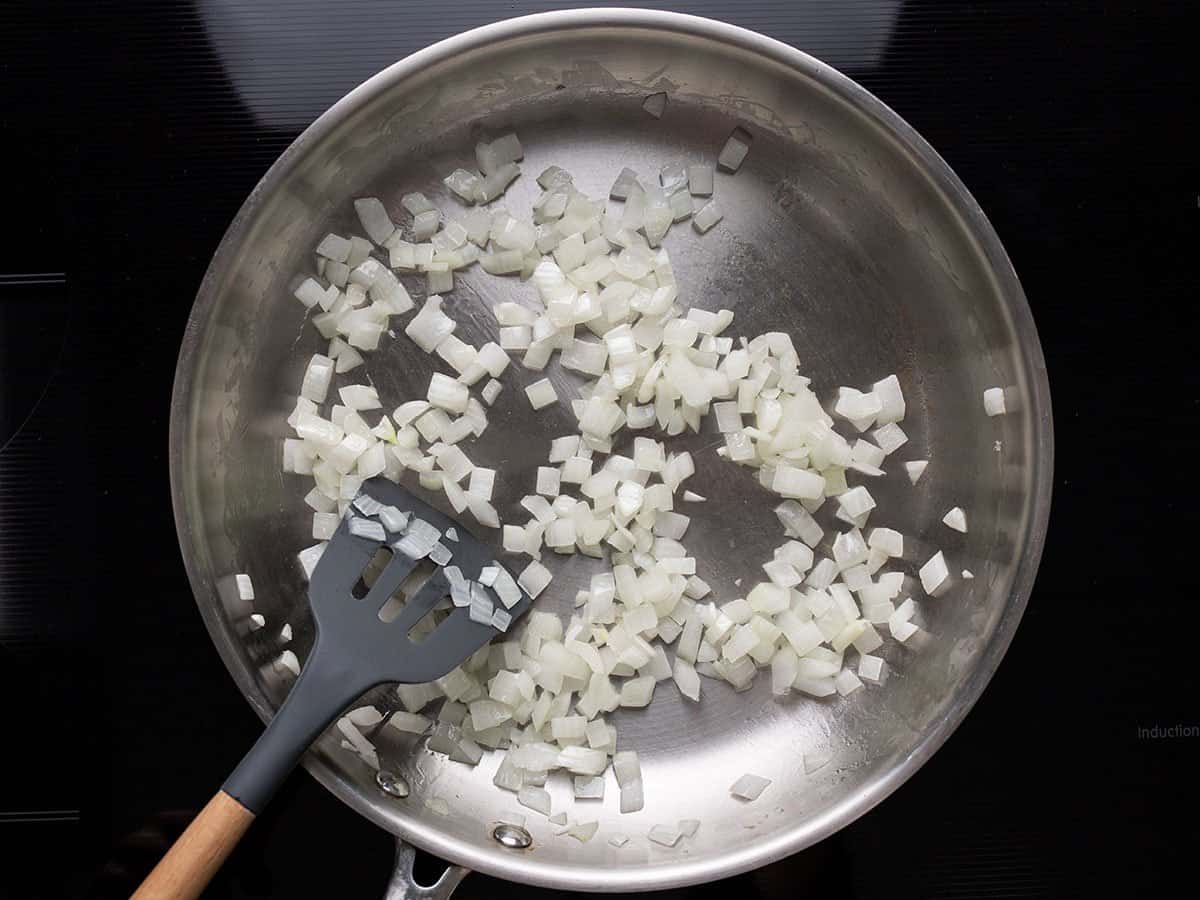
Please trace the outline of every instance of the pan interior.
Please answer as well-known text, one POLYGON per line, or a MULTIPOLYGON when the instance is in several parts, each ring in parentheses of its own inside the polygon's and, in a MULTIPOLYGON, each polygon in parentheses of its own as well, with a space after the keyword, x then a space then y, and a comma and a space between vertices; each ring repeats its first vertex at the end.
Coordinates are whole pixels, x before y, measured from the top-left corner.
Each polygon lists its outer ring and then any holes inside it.
MULTIPOLYGON (((715 195, 726 220, 705 237, 677 224, 666 240, 686 304, 735 310, 734 334, 787 330, 821 397, 897 372, 907 397, 906 444, 870 488, 880 504, 872 523, 903 531, 909 575, 937 549, 977 577, 926 603, 914 579, 908 581, 932 640, 919 653, 887 642, 891 681, 845 701, 773 700, 764 676, 745 694, 705 679, 701 704, 688 704, 665 682, 650 708, 615 714, 622 748, 640 751, 646 786, 646 808, 622 817, 611 777, 606 799, 568 804, 569 784, 550 779, 556 809, 602 826, 587 845, 554 835, 543 818, 527 810, 533 848, 514 853, 491 840, 491 825, 517 801, 491 784, 497 755, 471 770, 390 736, 378 740, 385 766, 406 776, 414 790, 405 801, 384 796, 367 768, 326 735, 307 765, 326 785, 375 821, 456 862, 505 876, 559 887, 627 889, 691 882, 742 869, 810 844, 879 801, 932 752, 973 701, 1003 652, 1023 605, 1044 525, 1050 442, 1040 360, 1024 299, 992 232, 935 158, 871 98, 809 59, 741 31, 659 16, 621 27, 604 15, 577 28, 501 26, 395 67, 342 101, 277 163, 232 227, 202 288, 181 358, 173 425, 173 464, 182 544, 206 623, 240 687, 264 716, 279 704, 288 684, 271 665, 280 648, 274 628, 248 633, 245 609, 224 586, 236 571, 252 574, 257 608, 272 623, 292 623, 300 658, 312 639, 304 583, 293 555, 310 542, 309 479, 280 474, 280 448, 305 362, 326 347, 290 293, 300 275, 313 273, 312 247, 326 232, 357 233, 351 199, 378 195, 401 222, 400 196, 421 189, 446 211, 457 207, 439 180, 459 165, 472 165, 475 141, 515 129, 526 150, 522 176, 501 203, 524 213, 536 194, 535 176, 550 163, 571 171, 580 190, 602 197, 623 165, 651 178, 668 162, 713 163, 729 131, 741 124, 756 140, 741 172, 717 177, 715 195), (667 850, 644 840, 650 825, 700 818, 697 836, 667 850), (1021 408, 1004 418, 984 418, 982 391, 1004 385, 1021 408), (747 771, 773 780, 758 802, 730 798, 727 787, 747 771), (659 89, 669 92, 668 110, 658 121, 641 110, 642 99, 659 89), (950 532, 939 521, 956 504, 968 511, 969 534, 950 532), (914 488, 898 462, 929 458, 929 471, 914 488), (806 774, 804 754, 826 754, 831 762, 806 774), (607 842, 617 832, 634 838, 619 851, 607 842)), ((711 424, 671 444, 693 450, 698 472, 688 486, 709 498, 684 510, 693 517, 686 542, 720 602, 742 596, 783 536, 771 508, 779 500, 713 453, 720 440, 711 424)), ((575 432, 568 406, 533 413, 521 388, 537 376, 510 366, 487 433, 467 451, 477 463, 498 469, 497 507, 505 521, 525 521, 516 501, 529 491, 552 437, 575 432)), ((474 270, 459 273, 446 305, 464 339, 478 345, 497 336, 491 304, 531 293, 531 286, 474 270)), ((388 407, 424 395, 432 360, 401 335, 368 358, 365 371, 388 407)), ((556 580, 537 606, 567 611, 592 570, 585 558, 546 556, 556 580)), ((547 372, 562 397, 577 396, 578 380, 552 362, 547 372)), ((419 303, 424 285, 404 279, 419 303)))

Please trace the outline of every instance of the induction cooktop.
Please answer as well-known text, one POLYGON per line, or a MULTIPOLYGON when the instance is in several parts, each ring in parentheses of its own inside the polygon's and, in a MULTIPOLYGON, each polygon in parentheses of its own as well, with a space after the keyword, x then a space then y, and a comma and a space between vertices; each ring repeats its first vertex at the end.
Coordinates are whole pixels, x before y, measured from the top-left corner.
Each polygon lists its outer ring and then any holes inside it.
MULTIPOLYGON (((1195 32, 1182 4, 936 3, 864 0, 829 3, 699 1, 645 4, 724 19, 785 41, 837 67, 889 103, 945 157, 987 212, 1020 274, 1042 338, 1055 402, 1057 451, 1054 505, 1038 583, 1010 651, 979 704, 942 750, 882 806, 812 849, 731 881, 669 892, 671 896, 1038 897, 1146 896, 1194 884, 1193 852, 1200 843, 1200 707, 1190 631, 1195 601, 1188 577, 1197 523, 1194 483, 1199 395, 1193 348, 1199 173, 1184 127, 1196 109, 1195 32)), ((190 305, 210 256, 241 202, 274 159, 325 108, 367 76, 422 46, 477 24, 564 4, 454 0, 436 4, 245 0, 164 3, 11 3, 0 6, 0 120, 5 199, 0 257, 0 697, 5 715, 0 806, 0 897, 125 897, 261 730, 215 654, 194 606, 175 540, 167 477, 167 416, 175 358, 190 305)), ((391 839, 298 772, 251 832, 205 896, 380 898, 391 865, 391 839)), ((551 895, 472 874, 457 892, 462 898, 551 895)))

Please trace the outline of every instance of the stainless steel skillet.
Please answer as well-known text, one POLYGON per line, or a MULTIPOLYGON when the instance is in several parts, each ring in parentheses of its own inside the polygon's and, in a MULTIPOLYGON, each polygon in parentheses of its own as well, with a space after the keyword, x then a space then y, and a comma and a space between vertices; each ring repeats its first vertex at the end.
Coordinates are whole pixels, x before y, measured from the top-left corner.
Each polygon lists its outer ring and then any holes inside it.
MULTIPOLYGON (((404 191, 427 190, 470 156, 477 137, 516 128, 526 146, 526 173, 552 163, 571 170, 580 188, 601 196, 623 165, 651 173, 670 160, 711 161, 737 124, 754 133, 754 150, 737 176, 718 176, 716 192, 727 219, 703 241, 675 228, 667 242, 688 303, 735 309, 740 334, 780 329, 793 334, 805 368, 827 392, 897 371, 910 401, 904 459, 929 458, 931 468, 915 488, 898 472, 873 489, 919 565, 936 546, 977 576, 923 609, 933 641, 917 655, 890 648, 891 681, 851 702, 774 702, 763 684, 741 695, 707 682, 705 702, 686 708, 665 690, 651 708, 619 718, 623 745, 640 750, 648 791, 644 812, 618 816, 613 796, 597 809, 602 831, 586 845, 554 836, 544 820, 530 816, 530 848, 511 850, 493 838, 494 825, 515 803, 491 784, 495 760, 472 770, 400 743, 382 745, 385 763, 413 786, 408 798, 393 798, 329 736, 318 743, 305 766, 336 795, 395 835, 458 864, 516 881, 576 890, 639 891, 711 880, 770 862, 824 838, 883 799, 934 753, 978 698, 1010 642, 1033 583, 1048 516, 1052 462, 1050 403, 1041 350, 1022 290, 994 230, 959 180, 915 132, 862 88, 803 53, 745 30, 681 15, 631 10, 590 10, 532 16, 477 29, 402 60, 350 93, 310 127, 269 171, 231 225, 201 287, 181 350, 172 409, 171 458, 176 517, 183 553, 203 618, 237 684, 264 719, 280 704, 288 685, 271 664, 281 648, 267 632, 248 632, 245 607, 223 586, 234 572, 250 572, 258 589, 257 608, 273 621, 294 623, 300 655, 311 637, 294 552, 306 542, 309 519, 297 484, 279 472, 279 444, 305 360, 322 345, 289 293, 296 275, 311 269, 309 250, 324 232, 353 228, 351 197, 374 193, 395 210, 404 191), (644 841, 649 826, 685 817, 703 821, 696 838, 669 851, 644 841), (726 787, 747 770, 774 779, 770 793, 751 806, 731 801, 726 787), (982 414, 982 391, 1004 385, 1014 412, 991 420, 982 414), (954 504, 969 511, 971 531, 957 536, 937 523, 954 504), (641 110, 642 99, 659 90, 670 95, 665 115, 657 121, 641 110), (832 754, 832 763, 807 776, 799 759, 812 750, 832 754), (621 850, 606 842, 617 831, 635 838, 621 850)), ((697 453, 699 490, 710 498, 694 519, 688 541, 720 597, 731 598, 779 539, 768 498, 709 454, 697 453)), ((476 458, 509 474, 499 508, 521 496, 550 438, 571 428, 566 412, 536 416, 516 402, 499 406, 476 458)), ((480 343, 495 330, 488 307, 521 287, 474 272, 462 278, 453 300, 464 338, 480 343)), ((422 388, 428 361, 398 340, 367 364, 383 395, 410 397, 422 388)), ((565 559, 557 566, 554 601, 567 606, 586 570, 565 559)), ((533 198, 532 177, 511 188, 506 204, 523 209, 533 198)))

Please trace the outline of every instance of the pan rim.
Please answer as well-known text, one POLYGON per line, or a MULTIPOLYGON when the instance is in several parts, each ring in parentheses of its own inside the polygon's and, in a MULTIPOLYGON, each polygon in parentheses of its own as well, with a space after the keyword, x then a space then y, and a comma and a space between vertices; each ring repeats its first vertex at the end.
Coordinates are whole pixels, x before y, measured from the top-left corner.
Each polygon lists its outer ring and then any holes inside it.
MULTIPOLYGON (((984 256, 1018 341, 1026 384, 1035 414, 1030 417, 1033 468, 1030 512, 1008 602, 992 638, 953 707, 923 737, 903 762, 815 817, 758 843, 710 858, 612 868, 551 864, 480 847, 416 820, 400 836, 442 858, 500 878, 555 889, 587 891, 626 891, 664 889, 724 878, 770 863, 814 844, 865 814, 903 784, 940 748, 974 706, 1007 651, 1029 599, 1044 544, 1050 507, 1054 449, 1049 387, 1041 345, 1028 303, 1008 256, 984 212, 940 155, 907 123, 874 95, 830 66, 793 47, 737 26, 685 14, 637 9, 610 8, 569 10, 534 14, 482 26, 438 42, 395 63, 353 89, 309 126, 266 172, 237 213, 221 241, 199 289, 182 342, 173 388, 169 445, 170 475, 177 533, 192 589, 206 626, 239 689, 265 721, 273 713, 232 646, 217 638, 225 633, 215 609, 206 599, 216 590, 196 550, 189 510, 197 508, 189 478, 195 403, 194 378, 205 329, 218 299, 218 284, 266 197, 282 184, 307 151, 351 113, 422 69, 501 41, 557 32, 612 28, 679 32, 758 54, 820 84, 884 132, 907 153, 944 198, 984 256)), ((398 826, 315 754, 306 755, 303 766, 334 795, 383 828, 396 834, 398 826)))

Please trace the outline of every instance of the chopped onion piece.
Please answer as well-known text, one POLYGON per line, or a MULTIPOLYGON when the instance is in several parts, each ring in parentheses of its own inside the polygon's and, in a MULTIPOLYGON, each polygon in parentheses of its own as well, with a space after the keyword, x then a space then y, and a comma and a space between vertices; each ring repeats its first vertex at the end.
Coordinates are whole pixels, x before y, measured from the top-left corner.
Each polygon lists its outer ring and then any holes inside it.
POLYGON ((490 152, 500 163, 521 161, 525 155, 516 133, 509 132, 492 141, 490 145, 490 152))
POLYGON ((322 302, 327 295, 327 291, 314 278, 306 278, 294 292, 294 296, 306 307, 310 309, 322 302))
POLYGON ((783 464, 776 468, 771 485, 771 489, 785 497, 800 499, 816 499, 822 496, 826 488, 826 479, 820 475, 812 471, 783 464))
POLYGON ((840 507, 847 515, 854 519, 869 513, 876 505, 875 501, 865 487, 858 486, 838 495, 837 500, 840 507))
POLYGON ((837 692, 842 696, 847 696, 857 690, 861 689, 863 685, 858 676, 850 669, 842 669, 838 674, 834 676, 834 682, 837 692))
POLYGON ((401 732, 420 735, 428 731, 432 724, 431 720, 424 716, 406 711, 397 711, 392 713, 386 724, 401 732))
POLYGON ((696 196, 711 196, 713 192, 714 172, 712 166, 702 165, 692 165, 687 168, 687 180, 689 192, 696 196))
POLYGON ((959 507, 955 507, 948 511, 942 520, 944 524, 952 529, 963 533, 967 533, 967 524, 964 511, 959 507))
POLYGON ((882 410, 882 402, 878 395, 873 392, 862 393, 851 387, 840 387, 838 397, 833 410, 840 416, 851 421, 861 432, 869 425, 882 410), (862 422, 868 423, 859 427, 862 422))
POLYGON ((935 597, 943 593, 949 583, 949 571, 942 552, 938 550, 919 570, 919 576, 924 590, 930 597, 935 597))
POLYGON ((441 470, 455 482, 460 482, 473 470, 473 465, 464 452, 455 445, 435 444, 429 449, 441 470))
POLYGON ((889 528, 873 528, 868 538, 868 546, 872 549, 877 549, 893 558, 903 557, 904 549, 903 537, 901 533, 889 528))
MULTIPOLYGON (((468 492, 484 500, 490 500, 493 492, 496 473, 494 469, 482 467, 474 467, 471 471, 468 492)), ((446 534, 449 536, 449 529, 446 534)))
POLYGON ((999 387, 993 387, 984 391, 983 397, 984 407, 987 416, 992 417, 1007 413, 1004 391, 1004 389, 999 387))
POLYGON ((581 842, 587 842, 594 836, 598 829, 598 821, 588 821, 590 822, 577 823, 572 825, 566 830, 566 834, 577 839, 581 842))
POLYGON ((640 779, 620 788, 619 810, 622 814, 640 811, 644 806, 644 783, 640 779))
POLYGON ((619 786, 623 788, 628 785, 641 780, 641 773, 639 755, 634 751, 623 751, 615 754, 613 760, 613 770, 619 786))
POLYGON ((468 203, 474 203, 481 183, 480 177, 474 173, 460 167, 443 179, 443 183, 463 200, 468 203))
POLYGON ((384 717, 375 706, 368 705, 366 706, 357 708, 347 713, 346 717, 351 723, 360 728, 370 728, 380 723, 384 717))
POLYGON ((553 576, 542 564, 534 559, 518 576, 517 583, 530 597, 536 599, 550 582, 553 576))
POLYGON ((715 201, 710 201, 693 214, 692 221, 693 227, 701 234, 706 233, 723 219, 723 214, 717 206, 715 201))
POLYGON ((378 522, 362 518, 352 517, 349 522, 349 533, 357 537, 361 537, 381 542, 387 541, 386 533, 382 525, 378 522))
POLYGON ((756 800, 771 783, 771 780, 749 773, 745 773, 730 788, 730 793, 735 797, 749 801, 756 800))
POLYGON ((575 775, 573 782, 575 799, 590 799, 603 800, 604 796, 605 781, 602 776, 575 775))
POLYGON ((923 474, 928 464, 928 460, 918 460, 916 461, 906 462, 903 464, 911 483, 915 485, 919 480, 923 474))
POLYGON ((425 352, 431 353, 456 329, 456 323, 441 311, 442 300, 440 296, 430 295, 424 305, 405 329, 405 333, 425 352))
POLYGON ((681 835, 680 831, 676 828, 666 825, 660 824, 656 824, 649 829, 648 836, 651 841, 666 847, 674 847, 680 839, 681 835))
MULTIPOLYGON (((678 824, 678 831, 681 836, 691 838, 696 834, 701 824, 700 820, 696 819, 681 819, 678 824)), ((654 826, 657 827, 666 827, 664 826, 654 826)))
POLYGON ((417 518, 413 518, 406 532, 402 538, 390 545, 395 549, 413 559, 421 559, 428 555, 437 543, 441 535, 440 530, 424 520, 417 518))
POLYGON ((686 697, 694 702, 698 702, 700 697, 700 684, 699 677, 695 669, 688 661, 676 656, 673 665, 672 676, 682 696, 686 697))
POLYGON ((806 774, 812 774, 827 765, 833 759, 829 753, 821 751, 816 751, 803 754, 803 766, 806 774))
POLYGON ((425 400, 418 400, 416 401, 410 401, 403 404, 395 410, 392 417, 397 427, 402 428, 415 420, 430 409, 430 403, 425 400))
POLYGON ((396 229, 381 201, 376 198, 370 197, 354 200, 354 206, 360 222, 370 238, 375 244, 382 246, 392 235, 396 229))
POLYGON ((298 658, 294 652, 290 650, 284 650, 275 661, 274 665, 276 669, 286 671, 298 677, 301 669, 298 658))
POLYGON ((549 817, 551 809, 551 795, 544 789, 538 787, 522 786, 518 792, 518 802, 522 805, 549 817))
POLYGON ((315 540, 326 541, 332 539, 341 520, 341 516, 333 512, 327 513, 318 512, 313 514, 312 527, 312 536, 315 540))
POLYGON ((875 684, 881 684, 886 680, 887 670, 885 661, 880 657, 869 655, 860 656, 858 674, 863 680, 875 684))
POLYGON ((466 495, 467 506, 474 517, 480 524, 490 528, 499 528, 501 524, 496 510, 487 500, 469 491, 466 495))
POLYGON ((549 379, 542 379, 524 388, 530 403, 534 410, 540 410, 555 403, 558 398, 553 386, 549 379))
POLYGON ((324 552, 326 546, 326 542, 321 542, 305 549, 299 552, 297 557, 307 579, 311 579, 312 573, 324 552))
POLYGON ((435 372, 431 377, 427 397, 431 405, 441 408, 449 412, 462 414, 466 411, 469 394, 468 388, 464 385, 444 374, 435 372))
POLYGON ((509 609, 521 600, 521 590, 506 569, 498 568, 495 582, 492 586, 505 608, 509 609))
POLYGON ((653 527, 653 533, 658 536, 678 540, 684 536, 690 522, 690 517, 670 511, 665 510, 657 512, 653 527))
POLYGON ((893 638, 899 642, 904 643, 920 629, 908 620, 898 620, 894 614, 888 620, 888 624, 889 630, 893 638))
POLYGON ((544 170, 537 178, 538 185, 547 191, 557 188, 564 187, 571 184, 573 179, 570 173, 555 165, 551 165, 544 170))
POLYGON ((496 252, 482 255, 479 259, 480 266, 489 274, 496 275, 514 274, 522 271, 525 264, 525 259, 521 251, 513 249, 511 250, 500 250, 496 252))
POLYGON ((489 380, 481 391, 484 402, 489 406, 493 405, 502 390, 502 384, 493 378, 489 380))
POLYGON ((428 199, 425 195, 419 192, 413 192, 404 195, 401 199, 401 204, 411 215, 415 216, 423 212, 435 209, 436 208, 428 199))
POLYGON ((740 168, 754 139, 749 132, 740 127, 734 129, 725 143, 718 157, 718 167, 724 171, 735 172, 740 168))
POLYGON ((249 575, 244 573, 239 573, 234 576, 234 586, 239 600, 246 601, 253 601, 255 597, 252 581, 249 575))
POLYGON ((505 550, 510 552, 519 553, 524 551, 525 543, 525 535, 523 527, 512 525, 505 525, 503 529, 502 542, 505 550))
POLYGON ((325 236, 318 244, 315 249, 317 255, 335 262, 344 263, 348 257, 351 249, 351 242, 347 239, 335 234, 331 233, 325 236))
POLYGON ((668 98, 666 92, 657 92, 646 97, 642 104, 642 109, 656 119, 661 118, 665 110, 668 98))
POLYGON ((485 175, 477 189, 476 196, 477 202, 486 203, 490 202, 503 194, 511 182, 517 178, 520 172, 519 168, 514 162, 506 162, 494 171, 485 175))
POLYGON ((307 367, 303 378, 300 396, 317 404, 325 402, 334 371, 334 361, 328 357, 316 353, 310 360, 307 367))
POLYGON ((890 454, 908 442, 908 437, 898 424, 888 423, 876 429, 872 434, 882 451, 886 454, 890 454))
POLYGON ((557 468, 549 467, 537 467, 536 488, 537 493, 549 497, 557 497, 560 492, 560 472, 557 468))
POLYGON ((620 706, 625 707, 642 708, 650 704, 656 682, 653 676, 645 676, 628 680, 622 685, 620 693, 620 706))

